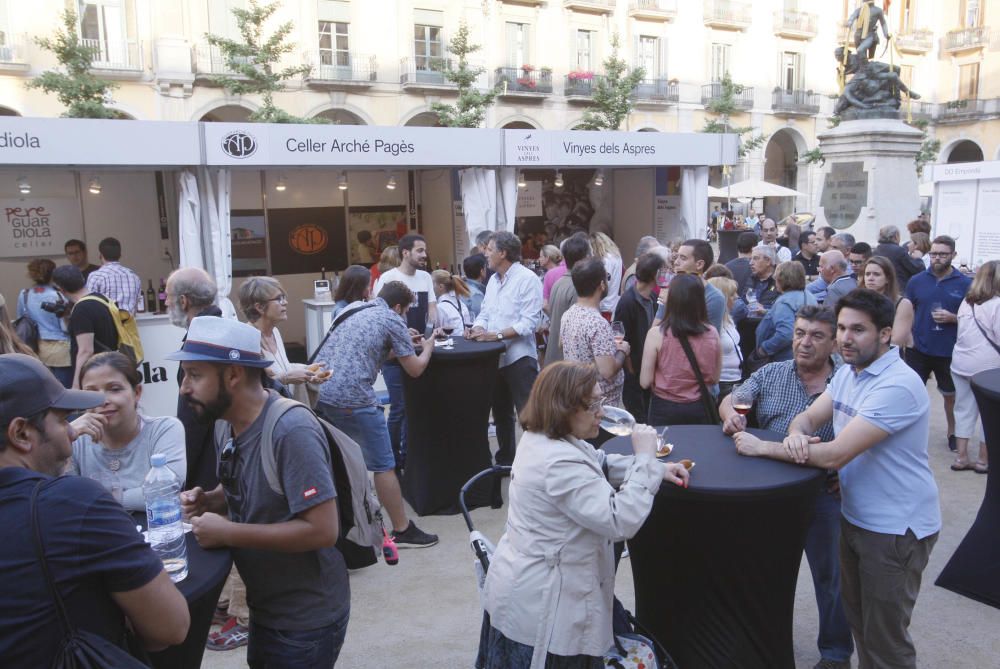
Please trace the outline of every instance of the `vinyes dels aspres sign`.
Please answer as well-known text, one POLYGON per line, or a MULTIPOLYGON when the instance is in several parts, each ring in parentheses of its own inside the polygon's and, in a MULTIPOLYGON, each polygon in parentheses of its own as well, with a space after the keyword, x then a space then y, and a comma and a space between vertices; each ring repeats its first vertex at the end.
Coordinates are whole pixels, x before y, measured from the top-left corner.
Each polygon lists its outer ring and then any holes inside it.
POLYGON ((558 132, 531 130, 504 130, 504 165, 524 167, 579 166, 629 166, 633 167, 670 165, 679 166, 723 165, 736 163, 738 150, 736 136, 702 133, 607 132, 571 131, 558 132))
POLYGON ((62 255, 65 242, 71 238, 83 238, 83 227, 79 201, 75 198, 48 198, 27 196, 23 198, 0 199, 0 257, 30 257, 50 255, 62 255))

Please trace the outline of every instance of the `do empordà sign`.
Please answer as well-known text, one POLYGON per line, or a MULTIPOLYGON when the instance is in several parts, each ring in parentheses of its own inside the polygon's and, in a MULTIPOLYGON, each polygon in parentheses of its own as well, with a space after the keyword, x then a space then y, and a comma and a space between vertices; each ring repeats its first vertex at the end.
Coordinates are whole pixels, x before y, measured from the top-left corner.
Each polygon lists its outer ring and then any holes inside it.
POLYGON ((84 236, 79 201, 74 198, 43 198, 27 197, 15 199, 0 199, 0 257, 30 257, 62 254, 65 241, 84 236))

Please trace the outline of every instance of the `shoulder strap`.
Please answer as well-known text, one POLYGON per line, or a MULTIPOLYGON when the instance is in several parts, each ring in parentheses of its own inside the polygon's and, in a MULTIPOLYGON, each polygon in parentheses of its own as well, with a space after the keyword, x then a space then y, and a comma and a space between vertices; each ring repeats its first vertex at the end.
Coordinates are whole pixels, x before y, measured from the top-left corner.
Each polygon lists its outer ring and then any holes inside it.
POLYGON ((998 354, 1000 354, 1000 346, 991 339, 983 327, 978 320, 975 313, 975 306, 973 303, 972 308, 972 316, 973 320, 976 324, 981 333, 988 343, 995 349, 998 354))
POLYGON ((50 594, 56 606, 60 624, 65 636, 71 636, 75 631, 69 617, 64 603, 55 584, 45 553, 44 543, 42 538, 38 516, 38 506, 37 499, 44 480, 41 480, 33 489, 30 500, 30 512, 32 529, 36 554, 43 571, 50 594))
POLYGON ((718 411, 714 401, 709 392, 702 373, 686 336, 681 336, 676 338, 678 339, 693 370, 699 385, 702 401, 708 418, 716 423, 721 421, 718 411))
POLYGON ((276 425, 282 416, 290 410, 301 407, 313 413, 308 407, 301 403, 284 397, 278 396, 268 409, 266 413, 262 430, 260 450, 262 467, 269 486, 277 495, 284 496, 283 488, 278 474, 273 434, 276 425))
POLYGON ((377 306, 373 303, 362 306, 340 313, 333 321, 328 331, 319 345, 308 358, 307 364, 312 364, 318 354, 322 349, 335 329, 341 324, 349 318, 359 312, 377 306))

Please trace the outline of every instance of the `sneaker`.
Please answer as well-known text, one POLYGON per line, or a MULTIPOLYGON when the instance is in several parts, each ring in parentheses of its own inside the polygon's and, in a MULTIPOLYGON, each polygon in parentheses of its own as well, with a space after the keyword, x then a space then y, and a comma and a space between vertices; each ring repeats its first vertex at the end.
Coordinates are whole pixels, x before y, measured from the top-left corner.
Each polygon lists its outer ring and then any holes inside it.
POLYGON ((955 452, 957 451, 957 447, 956 438, 954 434, 948 436, 948 447, 950 451, 955 452))
POLYGON ((438 536, 426 533, 419 529, 411 520, 407 528, 403 531, 392 531, 392 539, 398 548, 422 548, 434 546, 438 543, 438 536))
POLYGON ((248 626, 243 625, 239 623, 237 617, 231 617, 218 632, 210 634, 206 642, 206 649, 216 651, 227 651, 235 649, 248 644, 249 632, 248 626))
POLYGON ((843 661, 837 661, 826 659, 821 659, 812 669, 851 669, 851 664, 849 660, 843 661))

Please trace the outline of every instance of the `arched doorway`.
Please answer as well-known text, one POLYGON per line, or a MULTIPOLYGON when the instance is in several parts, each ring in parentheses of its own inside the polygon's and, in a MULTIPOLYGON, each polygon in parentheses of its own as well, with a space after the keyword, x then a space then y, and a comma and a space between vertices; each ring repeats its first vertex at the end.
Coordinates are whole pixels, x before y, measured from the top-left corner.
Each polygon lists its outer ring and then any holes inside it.
MULTIPOLYGON (((806 150, 805 140, 798 132, 788 128, 782 128, 771 136, 764 150, 764 181, 807 193, 807 170, 799 168, 799 156, 806 150)), ((765 198, 763 205, 765 214, 776 221, 779 221, 796 210, 796 198, 765 198)))
POLYGON ((652 127, 643 127, 638 130, 638 132, 661 132, 657 129, 652 127))
POLYGON ((198 120, 202 122, 246 122, 252 112, 250 109, 237 105, 224 105, 219 107, 215 108, 201 116, 198 120))
POLYGON ((368 125, 359 115, 344 109, 328 109, 316 114, 314 117, 330 119, 334 124, 343 125, 368 125))
POLYGON ((502 129, 537 129, 537 126, 525 121, 512 121, 501 125, 502 129))
POLYGON ((421 112, 414 115, 404 123, 404 126, 413 127, 439 127, 441 126, 439 118, 434 112, 421 112))
POLYGON ((9 117, 11 116, 18 117, 22 115, 17 111, 8 107, 0 106, 0 116, 7 116, 9 117))
POLYGON ((982 149, 974 142, 970 140, 962 140, 953 146, 945 162, 948 164, 974 162, 980 162, 984 160, 984 155, 982 149))

